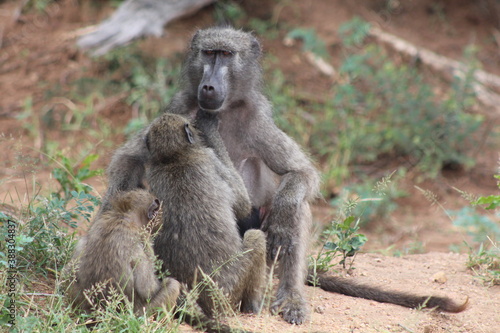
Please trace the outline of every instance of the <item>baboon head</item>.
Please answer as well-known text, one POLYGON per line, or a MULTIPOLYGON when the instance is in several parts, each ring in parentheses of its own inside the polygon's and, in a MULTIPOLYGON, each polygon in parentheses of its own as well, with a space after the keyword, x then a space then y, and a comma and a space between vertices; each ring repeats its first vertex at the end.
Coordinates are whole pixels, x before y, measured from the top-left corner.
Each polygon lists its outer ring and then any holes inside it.
POLYGON ((115 197, 114 197, 111 203, 114 210, 124 215, 133 214, 132 219, 141 226, 146 226, 149 222, 151 220, 155 218, 160 208, 160 201, 152 194, 145 190, 139 189, 120 193, 115 197))
POLYGON ((261 47, 258 41, 252 34, 230 28, 211 28, 204 30, 200 30, 193 36, 188 57, 185 65, 184 74, 188 76, 191 93, 197 96, 199 107, 207 111, 219 111, 225 103, 229 105, 248 95, 261 80, 261 69, 259 63, 261 52, 261 47))
POLYGON ((152 160, 161 163, 167 163, 181 155, 191 148, 191 145, 195 144, 199 139, 198 133, 188 120, 182 116, 174 114, 166 113, 154 120, 150 127, 145 139, 147 148, 151 155, 152 160))

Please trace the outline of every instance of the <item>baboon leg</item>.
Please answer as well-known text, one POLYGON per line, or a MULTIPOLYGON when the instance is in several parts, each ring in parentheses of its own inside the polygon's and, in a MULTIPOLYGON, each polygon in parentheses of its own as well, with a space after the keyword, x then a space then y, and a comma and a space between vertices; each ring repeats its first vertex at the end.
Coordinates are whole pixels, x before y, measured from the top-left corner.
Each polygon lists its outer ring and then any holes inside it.
POLYGON ((176 280, 171 278, 167 278, 162 281, 162 287, 158 292, 150 301, 148 308, 152 308, 166 306, 169 310, 175 305, 180 293, 181 287, 180 283, 176 280))
POLYGON ((271 311, 275 313, 280 313, 286 321, 295 324, 302 324, 306 319, 308 315, 308 311, 307 304, 304 298, 303 289, 304 282, 307 274, 306 253, 309 234, 309 228, 311 224, 312 218, 308 202, 304 202, 298 206, 296 211, 288 210, 289 219, 298 218, 297 223, 292 224, 293 229, 288 231, 294 233, 293 238, 295 242, 286 253, 282 254, 278 262, 277 271, 279 279, 279 285, 275 300, 271 306, 271 311))
POLYGON ((241 312, 254 313, 259 313, 262 302, 262 294, 265 282, 266 270, 266 243, 265 234, 259 230, 249 230, 244 234, 243 243, 243 249, 245 258, 241 261, 246 265, 245 277, 240 280, 240 285, 242 283, 241 312))

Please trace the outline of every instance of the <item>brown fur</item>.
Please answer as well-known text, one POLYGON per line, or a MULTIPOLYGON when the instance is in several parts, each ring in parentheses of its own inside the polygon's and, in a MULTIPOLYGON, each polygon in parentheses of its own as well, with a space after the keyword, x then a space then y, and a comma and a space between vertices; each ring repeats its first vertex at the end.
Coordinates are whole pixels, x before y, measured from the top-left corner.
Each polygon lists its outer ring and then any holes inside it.
MULTIPOLYGON (((146 136, 146 144, 151 154, 147 178, 153 192, 162 200, 164 207, 169 213, 163 215, 163 227, 155 240, 154 249, 172 276, 189 287, 194 287, 201 279, 202 273, 209 275, 234 306, 241 302, 241 311, 257 312, 261 304, 266 265, 265 260, 266 247, 264 233, 258 229, 246 232, 242 241, 239 235, 236 222, 236 215, 248 215, 250 211, 249 199, 242 181, 227 156, 217 131, 217 119, 201 111, 199 118, 204 120, 200 127, 206 142, 185 117, 172 114, 164 114, 152 123, 146 136), (205 146, 212 145, 214 149, 205 146)), ((212 300, 211 293, 206 289, 201 292, 198 303, 206 314, 211 316, 218 311, 218 304, 212 300)))
POLYGON ((82 237, 79 241, 72 259, 65 272, 75 276, 67 290, 69 298, 73 302, 73 306, 87 312, 98 308, 109 296, 111 289, 122 292, 134 306, 134 312, 141 314, 146 309, 165 306, 172 307, 175 303, 180 291, 180 284, 172 278, 167 278, 161 281, 155 276, 154 265, 154 256, 150 242, 149 231, 157 230, 158 226, 151 223, 159 210, 159 201, 152 195, 144 190, 135 190, 124 193, 119 193, 111 202, 111 209, 101 214, 95 219, 86 236, 82 237), (98 287, 102 283, 102 290, 98 292, 88 292, 94 288, 98 287), (87 292, 91 302, 83 294, 87 292))

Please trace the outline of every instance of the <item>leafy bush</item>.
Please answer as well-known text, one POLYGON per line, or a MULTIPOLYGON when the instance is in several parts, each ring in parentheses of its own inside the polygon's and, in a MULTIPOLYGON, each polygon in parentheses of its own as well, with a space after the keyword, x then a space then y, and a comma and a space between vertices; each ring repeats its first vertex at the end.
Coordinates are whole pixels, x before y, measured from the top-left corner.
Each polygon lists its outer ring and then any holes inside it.
MULTIPOLYGON (((391 60, 383 48, 371 43, 365 43, 370 26, 358 18, 341 26, 339 30, 346 55, 338 69, 337 83, 333 87, 332 99, 324 103, 308 103, 300 100, 300 95, 273 73, 271 93, 272 101, 276 107, 278 124, 303 144, 309 146, 314 155, 318 157, 323 166, 327 188, 345 180, 357 170, 356 166, 374 162, 378 159, 397 159, 407 168, 415 167, 422 172, 424 178, 434 178, 445 165, 458 165, 470 166, 475 162, 468 154, 474 146, 474 135, 483 121, 482 117, 468 112, 476 101, 472 86, 473 81, 472 71, 456 78, 445 93, 436 96, 433 88, 413 64, 397 64, 391 60)), ((321 44, 314 32, 306 29, 295 29, 288 35, 305 40, 304 47, 312 49, 321 44)))

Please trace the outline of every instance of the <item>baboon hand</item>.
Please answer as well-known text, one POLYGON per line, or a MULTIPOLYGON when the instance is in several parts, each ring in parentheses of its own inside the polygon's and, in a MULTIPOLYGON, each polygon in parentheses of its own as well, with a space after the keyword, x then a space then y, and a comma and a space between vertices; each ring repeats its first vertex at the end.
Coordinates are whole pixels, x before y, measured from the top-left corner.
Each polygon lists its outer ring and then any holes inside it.
POLYGON ((268 252, 267 250, 268 261, 279 260, 285 256, 292 254, 294 251, 294 245, 290 233, 291 232, 280 226, 276 227, 272 225, 262 229, 267 234, 267 240, 268 252))

